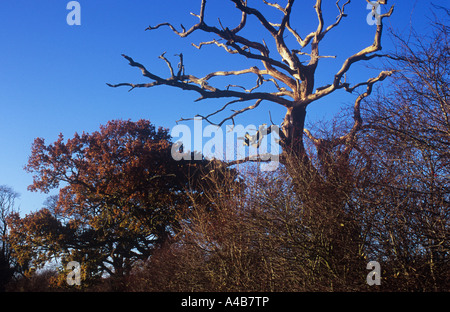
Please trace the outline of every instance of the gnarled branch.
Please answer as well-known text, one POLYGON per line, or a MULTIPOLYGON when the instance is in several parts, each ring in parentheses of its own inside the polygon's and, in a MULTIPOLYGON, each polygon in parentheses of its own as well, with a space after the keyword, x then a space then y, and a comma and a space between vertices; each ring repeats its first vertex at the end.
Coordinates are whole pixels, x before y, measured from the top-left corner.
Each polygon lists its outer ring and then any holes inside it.
MULTIPOLYGON (((128 60, 131 66, 139 68, 144 76, 154 81, 153 82, 141 84, 124 83, 114 84, 106 84, 111 87, 129 86, 131 87, 130 91, 136 88, 149 88, 158 85, 165 85, 177 87, 181 89, 195 91, 201 95, 196 101, 211 98, 225 98, 229 97, 242 98, 245 100, 250 100, 254 99, 271 101, 282 105, 288 107, 292 105, 292 101, 288 100, 281 96, 287 94, 260 92, 241 92, 233 90, 226 90, 220 89, 210 86, 207 82, 210 78, 221 75, 225 76, 230 75, 240 75, 240 74, 253 72, 258 73, 257 69, 253 67, 247 70, 238 71, 218 72, 212 73, 203 78, 199 78, 193 75, 179 74, 177 76, 173 76, 173 70, 171 70, 171 77, 166 79, 152 73, 147 70, 144 65, 134 61, 131 57, 124 55, 122 56, 128 60)), ((179 66, 181 70, 184 66, 181 62, 179 66)), ((163 59, 170 64, 166 58, 163 55, 163 59)), ((169 64, 169 68, 173 67, 169 64)))

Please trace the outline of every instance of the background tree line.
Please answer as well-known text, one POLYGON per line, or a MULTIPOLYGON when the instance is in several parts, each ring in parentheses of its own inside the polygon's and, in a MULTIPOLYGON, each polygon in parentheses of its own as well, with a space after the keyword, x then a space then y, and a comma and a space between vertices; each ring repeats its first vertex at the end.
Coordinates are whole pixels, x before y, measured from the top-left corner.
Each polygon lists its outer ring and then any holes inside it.
POLYGON ((14 209, 14 200, 18 195, 7 186, 0 189, 2 242, 0 259, 2 284, 6 290, 67 290, 65 264, 75 260, 82 264, 82 286, 76 290, 166 291, 446 291, 450 288, 450 169, 449 40, 448 11, 444 10, 444 20, 434 20, 430 34, 412 33, 408 38, 392 35, 398 48, 384 64, 383 72, 394 73, 389 77, 390 87, 377 89, 374 97, 366 98, 373 86, 370 81, 362 84, 368 88, 352 111, 345 111, 328 124, 303 134, 301 152, 287 154, 279 171, 264 174, 250 164, 233 169, 218 161, 175 162, 170 155, 171 140, 166 129, 157 129, 147 121, 112 121, 93 134, 84 133, 66 141, 61 137, 49 146, 41 139, 35 139, 27 170, 35 175, 31 190, 47 192, 59 188, 59 194, 48 201, 45 208, 22 217, 14 209), (381 264, 381 286, 368 286, 366 265, 373 259, 381 264), (53 262, 61 264, 54 269, 43 271, 44 265, 53 262))

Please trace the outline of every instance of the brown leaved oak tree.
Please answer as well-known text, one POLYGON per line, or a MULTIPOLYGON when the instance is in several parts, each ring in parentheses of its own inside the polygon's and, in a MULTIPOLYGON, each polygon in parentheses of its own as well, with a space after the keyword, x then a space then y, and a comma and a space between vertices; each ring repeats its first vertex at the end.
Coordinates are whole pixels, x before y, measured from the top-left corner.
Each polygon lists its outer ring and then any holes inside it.
POLYGON ((28 190, 46 192, 59 188, 59 194, 50 206, 21 218, 17 213, 11 217, 12 228, 11 233, 17 258, 24 265, 37 267, 54 258, 64 262, 77 261, 82 264, 83 279, 91 280, 106 273, 119 277, 129 271, 135 261, 145 259, 177 233, 178 220, 189 207, 188 190, 190 195, 195 194, 196 181, 205 168, 210 171, 213 163, 206 160, 196 161, 175 161, 171 155, 171 140, 167 129, 157 129, 147 120, 132 121, 114 120, 100 127, 99 132, 76 134, 65 142, 62 133, 54 143, 47 145, 42 137, 35 139, 26 170, 34 175, 28 190))

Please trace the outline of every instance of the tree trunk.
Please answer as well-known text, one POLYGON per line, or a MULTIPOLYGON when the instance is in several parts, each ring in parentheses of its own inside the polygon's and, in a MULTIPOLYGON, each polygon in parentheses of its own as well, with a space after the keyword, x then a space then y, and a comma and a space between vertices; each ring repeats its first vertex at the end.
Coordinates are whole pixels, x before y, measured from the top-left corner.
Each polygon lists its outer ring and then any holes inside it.
POLYGON ((285 116, 281 133, 283 153, 282 162, 290 176, 294 185, 297 190, 298 194, 303 194, 305 189, 310 185, 316 184, 321 182, 320 174, 314 166, 305 149, 303 137, 303 132, 306 115, 306 109, 303 105, 296 107, 289 108, 285 116))
POLYGON ((283 136, 283 147, 287 155, 291 156, 298 156, 296 157, 306 156, 303 140, 303 132, 306 115, 306 107, 301 106, 299 107, 292 107, 288 108, 287 112, 284 119, 282 130, 283 136))

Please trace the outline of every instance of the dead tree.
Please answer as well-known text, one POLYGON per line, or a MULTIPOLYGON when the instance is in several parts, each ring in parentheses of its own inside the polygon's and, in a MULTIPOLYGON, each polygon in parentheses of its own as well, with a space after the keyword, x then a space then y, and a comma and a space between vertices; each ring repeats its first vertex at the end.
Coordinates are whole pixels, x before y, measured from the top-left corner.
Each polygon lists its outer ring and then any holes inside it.
MULTIPOLYGON (((319 54, 319 45, 341 22, 347 15, 345 11, 351 0, 343 3, 339 0, 335 3, 338 15, 334 22, 326 25, 322 11, 322 0, 316 0, 314 7, 318 22, 317 27, 303 37, 296 29, 302 25, 291 25, 295 0, 288 0, 282 5, 262 0, 261 6, 267 5, 280 12, 281 18, 278 23, 271 23, 258 8, 249 6, 248 0, 231 0, 241 15, 240 23, 232 28, 226 27, 219 21, 219 27, 207 24, 205 18, 207 0, 202 0, 199 15, 190 13, 199 18, 198 23, 187 29, 181 24, 181 31, 168 22, 154 26, 150 26, 145 30, 155 30, 161 27, 169 27, 177 36, 186 37, 195 32, 203 32, 211 36, 209 40, 194 46, 199 49, 208 45, 215 45, 229 53, 261 62, 261 67, 255 66, 246 69, 211 72, 203 77, 196 77, 185 72, 183 55, 179 54, 179 68, 175 69, 163 53, 159 58, 166 62, 170 71, 170 76, 165 78, 152 72, 129 56, 123 55, 130 65, 139 69, 151 81, 144 83, 131 83, 107 84, 112 87, 129 86, 131 91, 136 88, 147 88, 164 85, 197 92, 200 96, 196 101, 218 98, 230 99, 223 107, 206 116, 201 116, 209 122, 221 126, 227 121, 233 121, 236 116, 256 108, 265 100, 287 108, 280 134, 283 155, 295 155, 308 162, 304 144, 304 135, 310 138, 318 149, 329 148, 345 144, 343 155, 347 154, 352 150, 355 140, 355 135, 362 125, 360 110, 361 101, 371 93, 373 85, 391 75, 394 71, 381 71, 377 77, 352 85, 346 82, 346 75, 355 63, 388 56, 377 52, 381 50, 381 40, 383 29, 383 19, 392 15, 393 6, 387 13, 377 16, 378 20, 373 43, 347 58, 337 72, 331 75, 329 83, 324 86, 315 87, 315 73, 320 59, 330 57, 319 54), (361 87, 366 91, 360 94, 354 103, 354 125, 348 133, 330 142, 315 138, 308 130, 304 129, 307 106, 316 101, 339 90, 352 92, 361 87), (261 42, 239 35, 248 23, 248 16, 254 16, 271 38, 276 48, 276 53, 270 51, 265 41, 261 42), (256 75, 256 85, 250 89, 231 84, 226 88, 218 88, 213 85, 213 78, 220 76, 231 76, 256 75), (218 123, 211 122, 209 118, 235 104, 249 102, 248 106, 239 110, 232 110, 232 114, 218 123), (293 47, 288 47, 286 37, 288 36, 295 38, 297 44, 293 47), (274 92, 260 91, 263 84, 272 84, 274 92), (309 46, 311 53, 302 51, 309 46)), ((386 2, 378 0, 378 5, 386 2)))

